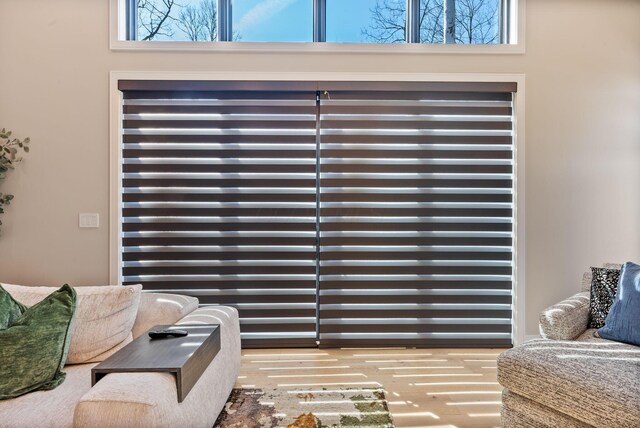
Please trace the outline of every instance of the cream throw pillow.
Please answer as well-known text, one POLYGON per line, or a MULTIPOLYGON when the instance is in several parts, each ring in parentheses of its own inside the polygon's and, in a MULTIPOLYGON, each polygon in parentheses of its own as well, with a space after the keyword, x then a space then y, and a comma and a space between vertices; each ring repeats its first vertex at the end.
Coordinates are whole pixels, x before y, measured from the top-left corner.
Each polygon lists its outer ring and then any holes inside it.
MULTIPOLYGON (((102 361, 132 340, 132 328, 135 321, 139 305, 142 286, 138 284, 127 286, 97 286, 75 287, 77 299, 75 320, 71 328, 72 338, 66 364, 76 364, 102 361)), ((57 289, 57 287, 40 287, 2 284, 3 288, 7 291, 17 300, 27 306, 31 306, 40 301, 57 289)))

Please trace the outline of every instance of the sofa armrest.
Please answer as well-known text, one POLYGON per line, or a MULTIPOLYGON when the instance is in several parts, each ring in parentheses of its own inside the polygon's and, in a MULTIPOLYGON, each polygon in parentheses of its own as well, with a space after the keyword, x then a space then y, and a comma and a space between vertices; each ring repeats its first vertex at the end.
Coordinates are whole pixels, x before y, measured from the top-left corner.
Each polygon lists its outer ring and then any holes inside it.
POLYGON ((238 310, 233 307, 214 305, 197 308, 174 324, 176 325, 189 324, 219 324, 221 329, 220 337, 221 341, 221 346, 225 348, 225 353, 229 354, 231 363, 227 364, 227 370, 237 376, 240 368, 241 348, 241 334, 238 310))
POLYGON ((133 337, 135 339, 155 325, 163 324, 170 325, 175 323, 198 308, 199 303, 198 299, 193 297, 173 294, 153 293, 142 293, 137 315, 132 331, 133 337))
POLYGON ((587 329, 589 320, 590 306, 590 296, 589 292, 581 292, 546 309, 540 314, 539 323, 540 332, 542 337, 547 339, 562 340, 574 340, 587 329))
POLYGON ((183 318, 176 324, 221 324, 221 347, 219 352, 181 403, 177 403, 176 377, 169 373, 140 372, 136 373, 111 373, 105 376, 90 389, 77 403, 74 414, 74 428, 118 428, 122 427, 137 428, 169 428, 178 427, 209 428, 213 426, 236 382, 240 366, 240 328, 237 310, 231 307, 219 306, 200 307, 183 318))

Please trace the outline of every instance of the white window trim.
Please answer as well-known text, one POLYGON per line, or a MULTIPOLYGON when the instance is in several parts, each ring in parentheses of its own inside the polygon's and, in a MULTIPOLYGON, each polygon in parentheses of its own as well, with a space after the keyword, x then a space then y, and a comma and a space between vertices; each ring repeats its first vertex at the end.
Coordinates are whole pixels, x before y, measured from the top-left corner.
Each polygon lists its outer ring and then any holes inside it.
POLYGON ((525 54, 525 46, 526 0, 513 0, 514 4, 511 20, 513 26, 510 30, 516 41, 512 44, 478 45, 461 45, 404 43, 392 44, 366 43, 335 43, 325 42, 319 43, 305 42, 202 42, 180 41, 137 41, 125 40, 125 33, 124 24, 126 20, 125 0, 110 0, 110 21, 109 25, 110 41, 110 49, 114 51, 161 51, 220 52, 307 53, 350 53, 422 54, 525 54))
POLYGON ((514 282, 512 307, 514 322, 512 336, 514 346, 526 341, 525 293, 525 74, 450 73, 442 74, 420 73, 328 73, 314 72, 310 73, 220 72, 177 72, 111 71, 110 76, 110 128, 110 200, 109 223, 109 260, 110 283, 121 284, 121 224, 122 202, 121 192, 122 160, 122 94, 118 89, 118 80, 246 80, 323 81, 405 81, 428 82, 517 82, 517 91, 514 98, 514 211, 514 267, 513 278, 514 282))

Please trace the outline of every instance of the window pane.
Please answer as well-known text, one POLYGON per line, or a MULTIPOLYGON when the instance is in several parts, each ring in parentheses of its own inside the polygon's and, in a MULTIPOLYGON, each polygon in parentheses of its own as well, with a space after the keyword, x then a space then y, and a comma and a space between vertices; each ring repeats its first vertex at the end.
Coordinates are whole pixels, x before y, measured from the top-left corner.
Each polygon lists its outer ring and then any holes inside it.
MULTIPOLYGON (((500 43, 499 22, 501 0, 455 0, 455 42, 459 44, 493 44, 500 43)), ((420 42, 425 43, 443 43, 445 15, 443 0, 420 0, 420 42)))
POLYGON ((500 0, 456 0, 456 42, 468 44, 494 44, 500 42, 499 30, 500 0))
POLYGON ((232 25, 234 40, 245 41, 274 42, 309 42, 313 40, 313 0, 232 0, 232 25))
POLYGON ((444 21, 444 15, 443 0, 420 0, 420 43, 443 43, 444 37, 444 31, 443 27, 444 21))
POLYGON ((384 43, 401 43, 405 41, 406 10, 406 0, 327 0, 326 21, 326 42, 361 42, 384 43))
POLYGON ((217 0, 182 0, 178 1, 174 0, 137 0, 137 40, 164 40, 187 41, 217 41, 217 0))

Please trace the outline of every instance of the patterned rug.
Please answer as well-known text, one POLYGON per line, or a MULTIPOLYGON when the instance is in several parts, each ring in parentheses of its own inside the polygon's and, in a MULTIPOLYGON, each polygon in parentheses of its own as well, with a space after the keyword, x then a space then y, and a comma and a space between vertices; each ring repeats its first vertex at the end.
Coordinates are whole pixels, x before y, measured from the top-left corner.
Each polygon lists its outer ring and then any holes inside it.
POLYGON ((342 427, 361 428, 390 428, 394 427, 383 390, 377 389, 331 389, 319 388, 315 390, 259 389, 243 389, 233 389, 230 397, 216 423, 214 428, 338 428, 342 427))

